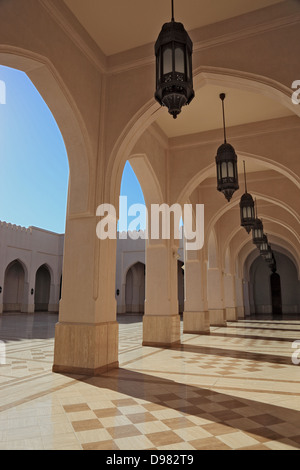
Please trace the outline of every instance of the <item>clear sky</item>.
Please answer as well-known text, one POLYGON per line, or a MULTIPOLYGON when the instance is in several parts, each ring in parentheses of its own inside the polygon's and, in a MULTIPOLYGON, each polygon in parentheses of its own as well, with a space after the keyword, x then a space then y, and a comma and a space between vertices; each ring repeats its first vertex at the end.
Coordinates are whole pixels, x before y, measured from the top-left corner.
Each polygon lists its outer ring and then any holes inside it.
MULTIPOLYGON (((69 168, 66 150, 61 133, 50 111, 34 86, 25 73, 9 68, 0 66, 0 104, 0 220, 25 227, 34 226, 59 233, 64 233, 66 212, 69 168), (5 86, 5 105, 3 97, 3 82, 5 86)), ((140 185, 129 163, 125 165, 120 194, 128 197, 128 206, 138 203, 143 204, 144 198, 140 185)), ((126 227, 120 227, 123 231, 126 227)))

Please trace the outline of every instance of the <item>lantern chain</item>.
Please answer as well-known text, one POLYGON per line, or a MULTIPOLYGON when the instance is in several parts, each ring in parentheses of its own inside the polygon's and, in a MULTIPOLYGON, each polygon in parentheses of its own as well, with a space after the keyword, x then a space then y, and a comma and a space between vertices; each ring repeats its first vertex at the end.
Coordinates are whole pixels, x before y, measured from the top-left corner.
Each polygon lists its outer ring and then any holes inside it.
POLYGON ((226 137, 226 133, 225 116, 224 105, 225 93, 221 93, 220 96, 221 101, 222 99, 222 104, 223 120, 224 137, 224 141, 225 145, 227 142, 226 137))

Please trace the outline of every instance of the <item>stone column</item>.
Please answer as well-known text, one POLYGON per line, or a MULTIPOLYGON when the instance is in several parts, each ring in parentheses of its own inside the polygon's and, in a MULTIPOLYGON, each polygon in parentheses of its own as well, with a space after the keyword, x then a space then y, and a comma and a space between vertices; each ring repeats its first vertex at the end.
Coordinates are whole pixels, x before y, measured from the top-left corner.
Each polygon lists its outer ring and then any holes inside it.
POLYGON ((60 303, 59 322, 56 326, 55 335, 55 346, 53 371, 63 373, 75 373, 89 375, 98 375, 112 368, 118 367, 118 325, 116 320, 115 280, 116 258, 116 239, 99 240, 96 233, 96 216, 77 218, 67 218, 64 257, 62 296, 60 303))
POLYGON ((180 343, 180 318, 178 304, 177 265, 178 255, 178 240, 170 239, 172 240, 148 240, 146 246, 146 289, 145 312, 143 319, 143 345, 147 346, 168 347, 180 343))
POLYGON ((208 304, 210 324, 212 326, 226 326, 226 310, 224 307, 224 292, 222 271, 218 268, 209 268, 207 273, 208 279, 208 304))
POLYGON ((209 313, 207 309, 207 296, 206 275, 205 277, 206 268, 202 260, 202 253, 198 251, 186 251, 185 254, 184 270, 185 276, 185 299, 183 319, 184 329, 184 333, 203 334, 209 334, 210 330, 209 313))
POLYGON ((244 300, 243 285, 243 281, 240 277, 236 277, 236 301, 237 311, 237 315, 239 319, 243 319, 245 316, 244 300))
POLYGON ((50 288, 50 292, 48 310, 50 312, 56 312, 58 311, 59 301, 59 297, 60 285, 58 284, 51 283, 50 288))
POLYGON ((229 321, 236 321, 237 319, 236 297, 235 290, 235 277, 230 273, 224 273, 223 279, 224 287, 225 308, 226 312, 226 320, 229 321))
POLYGON ((244 317, 250 316, 251 311, 250 307, 249 290, 249 281, 245 280, 243 280, 243 285, 244 303, 244 317))

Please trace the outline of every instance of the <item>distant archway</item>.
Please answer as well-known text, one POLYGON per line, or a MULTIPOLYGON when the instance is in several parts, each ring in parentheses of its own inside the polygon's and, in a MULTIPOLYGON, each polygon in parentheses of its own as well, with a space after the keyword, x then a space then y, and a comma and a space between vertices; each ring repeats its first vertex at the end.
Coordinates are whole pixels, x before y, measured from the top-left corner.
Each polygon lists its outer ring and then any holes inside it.
POLYGON ((271 288, 272 310, 273 315, 281 315, 282 313, 282 304, 281 283, 281 279, 279 274, 275 272, 271 274, 270 278, 271 288))
POLYGON ((126 313, 144 313, 145 289, 145 264, 138 262, 132 266, 128 271, 126 277, 125 297, 126 307, 126 313))
POLYGON ((4 295, 3 308, 4 312, 22 312, 25 299, 25 271, 22 264, 19 260, 15 260, 9 264, 5 272, 4 285, 4 295))
POLYGON ((253 262, 251 266, 249 279, 250 285, 250 303, 251 313, 260 314, 292 314, 300 314, 300 284, 296 267, 289 257, 280 252, 274 251, 277 267, 276 275, 272 275, 269 268, 263 258, 259 256, 253 262))
POLYGON ((45 264, 38 269, 36 273, 35 288, 35 311, 48 311, 50 295, 51 280, 51 276, 48 268, 45 264))

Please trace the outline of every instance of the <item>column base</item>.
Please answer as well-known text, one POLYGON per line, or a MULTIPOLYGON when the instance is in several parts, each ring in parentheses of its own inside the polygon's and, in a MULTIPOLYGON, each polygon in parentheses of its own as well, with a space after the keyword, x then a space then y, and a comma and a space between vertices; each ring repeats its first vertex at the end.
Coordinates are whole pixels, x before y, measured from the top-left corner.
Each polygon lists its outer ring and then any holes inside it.
POLYGON ((228 308, 228 307, 224 310, 226 310, 226 320, 229 321, 237 321, 238 317, 237 310, 238 309, 234 307, 228 308))
POLYGON ((144 315, 143 320, 143 346, 159 347, 164 348, 168 348, 180 344, 180 315, 144 315))
POLYGON ((184 333, 197 334, 210 334, 210 323, 209 314, 208 310, 203 312, 183 312, 183 326, 184 324, 183 331, 184 333))
POLYGON ((69 374, 73 374, 93 376, 101 375, 111 369, 119 367, 118 358, 118 338, 119 326, 117 322, 106 322, 108 323, 92 324, 57 323, 55 330, 55 342, 53 372, 69 374))
POLYGON ((224 309, 210 309, 209 311, 209 315, 210 325, 213 326, 223 326, 221 327, 227 326, 226 319, 226 310, 224 309))
MULTIPOLYGON (((237 307, 237 318, 240 319, 244 319, 246 315, 245 313, 245 309, 244 306, 239 306, 241 307, 237 307)), ((249 313, 250 315, 250 312, 249 313)))

